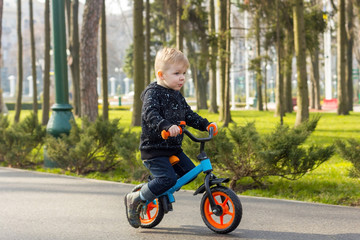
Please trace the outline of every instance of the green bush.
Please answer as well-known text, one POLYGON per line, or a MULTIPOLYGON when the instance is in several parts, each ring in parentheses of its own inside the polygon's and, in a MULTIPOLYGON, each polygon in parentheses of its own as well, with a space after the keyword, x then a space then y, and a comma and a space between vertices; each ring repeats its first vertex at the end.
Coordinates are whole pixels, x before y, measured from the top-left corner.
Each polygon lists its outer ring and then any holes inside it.
POLYGON ((264 141, 264 146, 260 155, 261 159, 263 159, 270 174, 270 175, 279 176, 292 180, 298 179, 310 171, 314 170, 333 155, 334 151, 334 146, 321 147, 313 144, 305 148, 303 144, 315 129, 320 118, 321 117, 315 117, 312 119, 304 122, 299 126, 291 129, 287 126, 277 126, 273 133, 265 136, 264 141))
POLYGON ((4 139, 5 133, 10 125, 10 123, 7 116, 0 114, 0 162, 5 162, 6 146, 5 137, 4 139))
MULTIPOLYGON (((306 122, 295 128, 291 129, 287 126, 278 125, 271 134, 260 135, 256 130, 254 122, 248 123, 243 126, 234 125, 228 129, 221 129, 216 137, 207 144, 206 151, 214 164, 214 166, 220 170, 231 179, 231 187, 235 188, 240 179, 247 177, 251 178, 256 185, 261 185, 267 176, 279 176, 288 179, 294 180, 299 178, 308 172, 313 170, 331 157, 334 151, 333 146, 321 147, 314 145, 307 147, 303 145, 310 134, 315 130, 319 117, 317 117, 306 122)), ((184 147, 193 157, 198 150, 194 149, 195 144, 186 138, 184 147)))
POLYGON ((82 127, 79 127, 73 120, 71 123, 71 129, 69 135, 63 134, 59 139, 48 135, 47 142, 47 154, 52 161, 56 162, 58 166, 62 168, 78 174, 85 174, 93 172, 106 172, 114 169, 120 166, 122 162, 128 163, 132 166, 136 160, 135 158, 138 146, 138 139, 131 132, 118 127, 120 121, 117 119, 110 121, 104 120, 100 116, 93 124, 86 119, 82 119, 82 127), (134 143, 136 141, 136 148, 134 143))
POLYGON ((353 138, 351 138, 347 140, 347 144, 346 142, 340 140, 336 140, 335 142, 337 149, 337 150, 340 155, 340 156, 349 161, 353 164, 353 166, 350 170, 350 176, 360 178, 360 142, 353 138))
POLYGON ((31 114, 22 121, 20 123, 16 123, 10 126, 8 119, 4 116, 0 116, 0 159, 7 165, 13 167, 17 167, 24 168, 36 165, 36 163, 30 158, 32 151, 39 151, 43 145, 46 132, 45 128, 39 124, 37 117, 33 114, 31 114))
MULTIPOLYGON (((31 102, 23 102, 21 105, 21 109, 24 110, 33 110, 33 103, 31 102)), ((11 103, 7 102, 6 105, 8 110, 11 111, 11 110, 15 110, 15 105, 16 105, 15 103, 11 103)), ((42 107, 42 103, 38 103, 38 109, 41 109, 42 107)))

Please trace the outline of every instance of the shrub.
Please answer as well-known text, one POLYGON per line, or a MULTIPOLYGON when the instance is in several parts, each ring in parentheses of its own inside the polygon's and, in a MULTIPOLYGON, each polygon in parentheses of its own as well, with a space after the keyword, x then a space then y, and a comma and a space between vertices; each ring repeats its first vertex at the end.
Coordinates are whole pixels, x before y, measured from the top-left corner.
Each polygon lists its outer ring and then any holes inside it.
POLYGON ((353 166, 350 170, 350 176, 360 178, 360 142, 353 138, 347 139, 347 143, 344 141, 339 140, 335 141, 336 147, 337 147, 337 151, 340 155, 340 156, 349 161, 353 164, 353 166))
POLYGON ((320 117, 316 117, 311 119, 292 129, 287 126, 277 126, 274 132, 264 137, 264 146, 262 152, 260 152, 260 156, 266 165, 269 175, 278 176, 292 180, 295 180, 300 178, 308 172, 315 169, 330 158, 334 152, 334 146, 321 147, 316 145, 311 145, 306 148, 303 144, 315 129, 320 117))
POLYGON ((138 141, 131 132, 118 127, 119 123, 118 119, 110 121, 98 117, 94 123, 89 122, 87 119, 82 119, 82 127, 79 127, 73 120, 71 123, 71 129, 69 135, 63 134, 59 139, 48 135, 47 148, 47 155, 62 168, 78 174, 86 174, 92 172, 104 172, 113 170, 120 165, 122 160, 124 160, 129 163, 135 160, 135 155, 138 147, 138 141), (134 140, 137 144, 134 148, 134 140))
POLYGON ((30 157, 32 151, 34 150, 39 151, 43 145, 46 132, 45 128, 39 124, 37 117, 32 113, 19 123, 16 123, 10 126, 9 122, 7 118, 2 116, 0 119, 0 158, 8 165, 12 167, 18 167, 22 168, 29 167, 36 164, 30 157))
MULTIPOLYGON (((207 145, 206 151, 213 162, 215 167, 223 171, 231 180, 230 185, 233 189, 241 178, 250 177, 257 185, 261 185, 264 179, 269 176, 278 176, 293 180, 298 179, 308 172, 313 170, 331 157, 334 151, 333 146, 321 147, 314 145, 307 147, 303 145, 305 141, 311 133, 315 130, 319 117, 317 117, 306 122, 295 128, 291 129, 287 126, 278 125, 271 134, 260 135, 256 130, 254 122, 248 123, 243 126, 234 125, 228 129, 222 129, 216 137, 211 141, 207 145)), ((197 153, 191 140, 186 139, 184 146, 189 153, 193 156, 197 153)))
POLYGON ((0 162, 4 162, 5 160, 6 149, 5 140, 4 136, 6 131, 10 125, 10 123, 7 116, 0 114, 0 162))

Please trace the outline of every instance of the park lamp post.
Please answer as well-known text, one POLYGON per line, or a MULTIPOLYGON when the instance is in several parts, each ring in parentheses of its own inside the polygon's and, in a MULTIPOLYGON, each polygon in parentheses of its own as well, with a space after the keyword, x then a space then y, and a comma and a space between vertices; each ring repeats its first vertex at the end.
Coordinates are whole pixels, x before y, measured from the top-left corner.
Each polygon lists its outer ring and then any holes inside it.
MULTIPOLYGON (((72 107, 69 103, 67 68, 66 41, 65 18, 65 4, 64 0, 52 0, 53 31, 53 47, 55 82, 55 104, 51 107, 52 113, 47 126, 47 133, 55 137, 58 137, 62 134, 69 134, 71 127, 70 120, 74 118, 71 111, 72 107)), ((56 164, 47 157, 46 150, 44 148, 44 167, 56 167, 56 164)))

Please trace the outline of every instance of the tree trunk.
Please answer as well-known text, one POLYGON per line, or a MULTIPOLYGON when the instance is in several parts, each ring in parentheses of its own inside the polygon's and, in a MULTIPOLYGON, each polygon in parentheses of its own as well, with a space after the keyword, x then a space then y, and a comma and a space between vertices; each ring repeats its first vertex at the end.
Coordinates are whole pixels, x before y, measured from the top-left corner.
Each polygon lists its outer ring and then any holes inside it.
POLYGON ((181 21, 183 5, 183 0, 176 0, 176 48, 180 50, 181 51, 183 51, 183 41, 182 20, 181 21))
POLYGON ((215 13, 214 0, 210 0, 209 7, 209 28, 210 42, 209 46, 210 60, 209 78, 210 86, 210 92, 209 96, 210 100, 210 105, 209 112, 212 113, 218 113, 217 99, 216 88, 216 72, 217 50, 216 38, 215 25, 215 13))
POLYGON ((265 106, 265 110, 268 111, 268 107, 267 102, 268 102, 267 87, 267 75, 266 73, 267 69, 266 71, 268 64, 268 49, 266 49, 266 53, 265 64, 264 69, 265 67, 264 81, 264 92, 265 106))
POLYGON ((66 19, 68 34, 69 39, 71 35, 71 26, 72 22, 71 17, 71 4, 72 0, 67 0, 63 1, 65 2, 65 10, 67 19, 66 19))
POLYGON ((151 64, 150 45, 151 34, 150 25, 150 4, 149 0, 146 0, 146 16, 145 20, 146 30, 145 47, 146 55, 146 59, 145 78, 145 86, 149 85, 151 82, 151 70, 152 64, 151 64))
POLYGON ((51 61, 50 54, 50 33, 51 35, 50 28, 50 0, 46 0, 45 3, 45 7, 44 20, 45 26, 44 25, 45 30, 44 33, 45 39, 44 60, 44 65, 43 90, 43 94, 42 115, 42 125, 47 125, 49 119, 50 103, 50 70, 51 61))
POLYGON ((347 101, 348 109, 349 111, 353 111, 353 100, 354 96, 353 91, 353 80, 352 75, 353 55, 354 38, 353 19, 354 16, 353 11, 353 5, 352 1, 347 1, 347 31, 348 29, 347 36, 347 70, 348 68, 347 75, 347 82, 346 86, 347 90, 347 101))
POLYGON ((228 0, 226 2, 226 48, 225 69, 225 82, 224 86, 225 90, 224 95, 224 101, 223 99, 224 105, 223 112, 224 118, 224 127, 227 127, 232 120, 231 118, 230 107, 230 64, 231 66, 230 57, 230 53, 231 33, 230 19, 231 15, 231 2, 232 1, 228 0))
POLYGON ((108 99, 108 82, 107 59, 106 28, 106 17, 105 0, 103 0, 102 8, 101 21, 101 26, 100 24, 101 32, 100 44, 101 50, 101 63, 102 85, 101 92, 103 103, 102 113, 104 121, 109 119, 109 111, 108 104, 109 106, 108 99))
MULTIPOLYGON (((310 74, 310 85, 308 86, 309 92, 309 103, 310 109, 315 109, 315 98, 314 83, 314 79, 313 74, 314 76, 313 72, 311 73, 310 74)), ((313 71, 311 66, 311 70, 309 71, 313 71)))
POLYGON ((225 106, 224 99, 225 91, 226 59, 226 15, 226 1, 224 1, 218 0, 219 10, 219 40, 218 45, 219 43, 218 52, 219 57, 220 75, 220 113, 219 117, 221 122, 225 120, 224 111, 225 106))
POLYGON ((284 108, 285 112, 291 113, 293 111, 292 94, 292 68, 293 48, 293 40, 292 42, 291 37, 292 31, 287 30, 286 28, 285 33, 284 54, 285 54, 284 59, 284 79, 284 100, 285 98, 284 104, 284 108))
MULTIPOLYGON (((176 28, 175 32, 176 48, 180 50, 181 51, 183 51, 183 22, 181 18, 182 17, 183 7, 183 0, 176 0, 176 18, 175 22, 176 28)), ((182 87, 180 91, 184 96, 184 87, 182 87)))
POLYGON ((309 105, 308 92, 306 66, 306 44, 305 39, 304 18, 303 13, 304 15, 304 7, 303 0, 296 0, 293 6, 294 31, 294 43, 297 62, 297 110, 295 126, 301 125, 300 124, 305 121, 309 118, 309 105))
POLYGON ((37 97, 37 81, 36 62, 36 56, 35 39, 34 34, 33 15, 33 1, 31 0, 29 0, 29 12, 30 20, 29 18, 30 26, 30 31, 31 51, 31 55, 32 73, 32 77, 33 83, 32 81, 33 87, 33 112, 37 119, 38 108, 37 97))
POLYGON ((143 0, 134 0, 134 16, 138 16, 134 20, 134 79, 134 97, 133 108, 132 121, 131 126, 140 126, 141 122, 141 113, 142 103, 140 97, 141 94, 144 89, 144 46, 143 23, 143 0))
POLYGON ((345 0, 338 0, 338 18, 337 41, 337 70, 338 90, 337 88, 338 96, 338 104, 337 115, 348 115, 349 113, 347 104, 347 100, 346 77, 345 70, 346 65, 345 52, 346 37, 345 26, 345 0))
POLYGON ((257 64, 256 69, 256 84, 257 92, 256 90, 257 96, 257 110, 259 111, 263 111, 262 91, 262 80, 261 61, 261 53, 260 34, 260 11, 259 8, 256 12, 255 21, 255 26, 256 46, 256 58, 259 60, 255 63, 257 64))
POLYGON ((283 75, 281 69, 282 55, 283 57, 280 36, 280 25, 279 14, 279 10, 278 3, 279 5, 279 0, 276 1, 277 6, 276 7, 277 11, 276 15, 277 15, 276 19, 277 19, 276 39, 277 51, 277 63, 276 80, 275 97, 276 107, 274 115, 278 117, 280 117, 280 123, 282 126, 283 122, 284 111, 283 102, 283 75))
POLYGON ((102 9, 102 0, 96 0, 92 1, 86 1, 83 16, 83 24, 81 34, 81 54, 80 52, 81 60, 80 59, 81 68, 81 110, 82 116, 87 116, 90 122, 94 122, 98 115, 98 105, 97 82, 97 57, 98 37, 99 21, 102 9))
POLYGON ((197 109, 208 109, 207 102, 207 78, 208 80, 207 71, 207 65, 209 57, 208 51, 208 47, 209 48, 207 35, 205 33, 205 28, 203 33, 201 30, 200 45, 201 43, 200 50, 201 52, 198 57, 201 58, 197 61, 199 62, 198 67, 198 72, 197 72, 199 84, 198 83, 199 90, 196 90, 200 93, 199 94, 197 98, 197 101, 199 101, 199 108, 197 109))
POLYGON ((80 117, 81 115, 81 109, 80 76, 80 56, 79 52, 80 50, 79 35, 78 12, 79 4, 79 0, 73 0, 71 7, 71 18, 69 42, 69 48, 71 56, 70 67, 72 79, 73 96, 73 100, 74 114, 80 117))
POLYGON ((16 97, 15 112, 15 119, 14 117, 15 122, 19 122, 21 110, 22 100, 23 80, 23 62, 22 57, 23 59, 22 52, 22 43, 21 22, 21 0, 17 0, 17 27, 18 47, 18 51, 17 58, 18 62, 17 77, 16 97))
POLYGON ((185 35, 187 36, 186 41, 188 52, 188 60, 193 63, 190 65, 191 73, 194 85, 195 91, 196 104, 196 108, 198 111, 201 107, 200 106, 200 94, 201 85, 199 84, 200 80, 198 79, 200 76, 200 74, 198 74, 198 62, 197 60, 195 51, 191 40, 190 35, 185 35))
POLYGON ((311 63, 312 68, 311 75, 312 89, 313 93, 312 108, 319 110, 321 110, 320 97, 320 82, 319 63, 319 49, 317 46, 312 54, 311 52, 311 63))

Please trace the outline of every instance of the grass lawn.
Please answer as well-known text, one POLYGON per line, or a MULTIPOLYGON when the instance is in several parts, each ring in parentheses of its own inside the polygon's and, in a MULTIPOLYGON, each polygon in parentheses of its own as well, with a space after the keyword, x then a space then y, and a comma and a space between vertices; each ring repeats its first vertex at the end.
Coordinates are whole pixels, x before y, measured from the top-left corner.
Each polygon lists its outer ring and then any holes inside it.
MULTIPOLYGON (((335 154, 330 160, 323 164, 316 170, 307 174, 299 180, 291 181, 276 177, 269 178, 265 189, 253 189, 240 193, 246 195, 297 200, 311 202, 352 206, 360 206, 360 179, 349 177, 349 169, 352 165, 335 154)), ((306 142, 309 143, 315 143, 319 145, 331 145, 335 139, 346 139, 351 137, 360 140, 360 126, 359 121, 360 117, 360 113, 351 112, 349 116, 339 116, 335 113, 312 113, 310 115, 320 114, 321 118, 315 131, 306 142)), ((270 133, 280 121, 279 117, 274 117, 274 112, 242 111, 231 111, 232 119, 237 125, 243 125, 247 122, 255 121, 256 127, 259 133, 270 133)), ((130 127, 132 117, 131 112, 122 110, 123 111, 110 111, 110 118, 120 118, 121 125, 125 127, 130 127)), ((201 116, 205 117, 210 121, 218 121, 218 114, 210 114, 204 110, 199 112, 201 116)), ((296 113, 288 114, 284 117, 284 123, 290 126, 294 125, 296 113)), ((200 177, 197 180, 185 187, 187 189, 194 189, 200 185, 204 178, 200 177)), ((97 174, 91 174, 95 178, 108 178, 105 176, 100 176, 97 174)), ((110 179, 121 181, 121 176, 115 176, 110 179)), ((9 119, 13 120, 13 112, 9 112, 9 119)), ((23 111, 21 117, 27 115, 29 111, 23 111)), ((140 126, 133 129, 141 132, 140 126)), ((221 176, 221 172, 215 172, 216 175, 221 176)), ((39 119, 42 113, 39 112, 39 119)), ((217 124, 221 127, 221 122, 217 124)))

